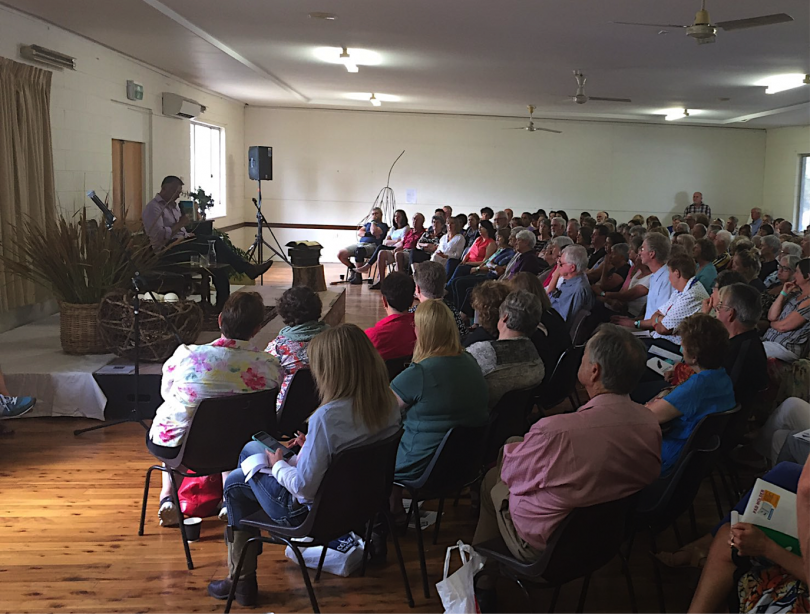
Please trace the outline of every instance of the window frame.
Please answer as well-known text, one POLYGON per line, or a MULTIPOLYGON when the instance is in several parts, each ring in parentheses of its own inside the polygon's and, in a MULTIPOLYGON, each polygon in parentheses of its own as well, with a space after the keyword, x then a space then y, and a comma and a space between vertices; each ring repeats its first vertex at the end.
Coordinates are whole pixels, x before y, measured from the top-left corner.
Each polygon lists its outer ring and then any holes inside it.
POLYGON ((190 178, 188 190, 194 193, 201 184, 198 179, 195 167, 195 132, 197 127, 202 127, 216 132, 219 136, 219 181, 221 194, 217 194, 212 190, 205 189, 215 198, 215 206, 207 210, 207 219, 216 219, 226 217, 228 213, 227 204, 226 149, 226 132, 223 126, 195 120, 190 120, 190 178))

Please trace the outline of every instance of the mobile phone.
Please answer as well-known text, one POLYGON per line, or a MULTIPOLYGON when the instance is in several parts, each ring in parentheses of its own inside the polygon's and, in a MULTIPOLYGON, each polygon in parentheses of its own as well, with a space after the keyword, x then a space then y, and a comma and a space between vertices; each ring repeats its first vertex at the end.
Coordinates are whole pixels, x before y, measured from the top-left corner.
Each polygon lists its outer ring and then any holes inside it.
POLYGON ((253 440, 258 442, 264 446, 272 452, 274 452, 280 448, 284 450, 283 455, 283 459, 289 459, 293 457, 295 453, 281 444, 277 439, 263 431, 262 431, 255 434, 252 438, 253 440))

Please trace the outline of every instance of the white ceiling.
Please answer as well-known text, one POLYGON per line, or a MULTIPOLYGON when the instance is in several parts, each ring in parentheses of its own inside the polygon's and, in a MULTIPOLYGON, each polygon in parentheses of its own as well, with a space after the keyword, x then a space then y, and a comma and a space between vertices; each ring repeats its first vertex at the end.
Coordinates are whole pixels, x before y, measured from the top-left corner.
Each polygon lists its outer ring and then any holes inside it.
POLYGON ((340 2, 278 0, 2 0, 6 4, 39 17, 199 85, 253 105, 372 109, 368 103, 346 100, 345 93, 373 91, 402 97, 400 102, 383 104, 384 111, 428 112, 520 116, 529 102, 537 106, 536 117, 661 122, 655 111, 682 106, 694 111, 684 123, 763 127, 810 124, 810 86, 768 96, 754 83, 773 74, 810 72, 810 3, 806 0, 708 0, 713 22, 784 12, 795 18, 792 23, 731 32, 718 31, 716 44, 699 45, 676 29, 660 35, 658 29, 609 24, 609 20, 689 24, 699 4, 692 0, 653 2, 646 0, 402 0, 344 0, 340 2), (382 63, 351 75, 341 66, 319 62, 312 52, 318 46, 367 48, 381 53, 382 63), (577 89, 571 71, 582 68, 588 78, 586 93, 597 96, 633 98, 633 104, 598 102, 576 105, 565 98, 577 89), (334 23, 307 18, 310 11, 333 11, 339 16, 334 23), (782 109, 774 113, 740 122, 745 116, 782 109))

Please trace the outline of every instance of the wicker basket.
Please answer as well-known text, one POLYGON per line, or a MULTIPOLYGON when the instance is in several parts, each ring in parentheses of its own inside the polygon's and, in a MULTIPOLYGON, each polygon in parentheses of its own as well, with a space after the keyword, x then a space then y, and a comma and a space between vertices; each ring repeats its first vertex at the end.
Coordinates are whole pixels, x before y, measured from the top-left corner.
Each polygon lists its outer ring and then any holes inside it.
POLYGON ((60 339, 63 350, 66 354, 80 355, 87 354, 103 354, 109 351, 100 334, 98 317, 99 309, 99 304, 76 304, 60 302, 60 339))
MULTIPOLYGON (((146 362, 163 362, 172 355, 178 345, 167 319, 176 327, 184 344, 194 343, 202 329, 203 319, 203 312, 195 302, 189 301, 156 304, 149 301, 141 301, 140 306, 140 338, 139 359, 146 362)), ((102 301, 98 315, 99 327, 103 338, 112 352, 119 356, 134 360, 134 342, 132 298, 131 293, 123 294, 119 292, 110 294, 102 301)))

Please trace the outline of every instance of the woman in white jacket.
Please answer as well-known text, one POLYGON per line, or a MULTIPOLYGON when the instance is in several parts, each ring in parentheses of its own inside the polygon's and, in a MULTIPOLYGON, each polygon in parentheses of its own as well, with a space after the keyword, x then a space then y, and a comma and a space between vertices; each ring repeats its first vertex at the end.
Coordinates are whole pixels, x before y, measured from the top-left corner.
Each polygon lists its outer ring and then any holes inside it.
MULTIPOLYGON (((256 453, 266 453, 267 463, 272 469, 272 475, 258 472, 247 481, 241 468, 232 472, 224 485, 224 496, 229 516, 228 549, 229 578, 209 583, 208 593, 216 599, 227 599, 239 557, 247 541, 259 532, 239 526, 242 519, 262 509, 275 523, 297 526, 304 522, 332 459, 343 450, 375 442, 394 434, 400 426, 400 417, 395 398, 389 387, 388 371, 379 354, 361 329, 351 324, 343 324, 319 334, 311 340, 308 350, 311 371, 321 396, 322 405, 309 418, 307 435, 300 434, 296 441, 301 447, 300 452, 289 460, 283 460, 281 448, 272 454, 258 442, 247 443, 240 456, 240 463, 256 453)), ((256 572, 258 549, 254 544, 247 553, 240 575, 235 599, 242 605, 255 605, 258 591, 256 572)))

